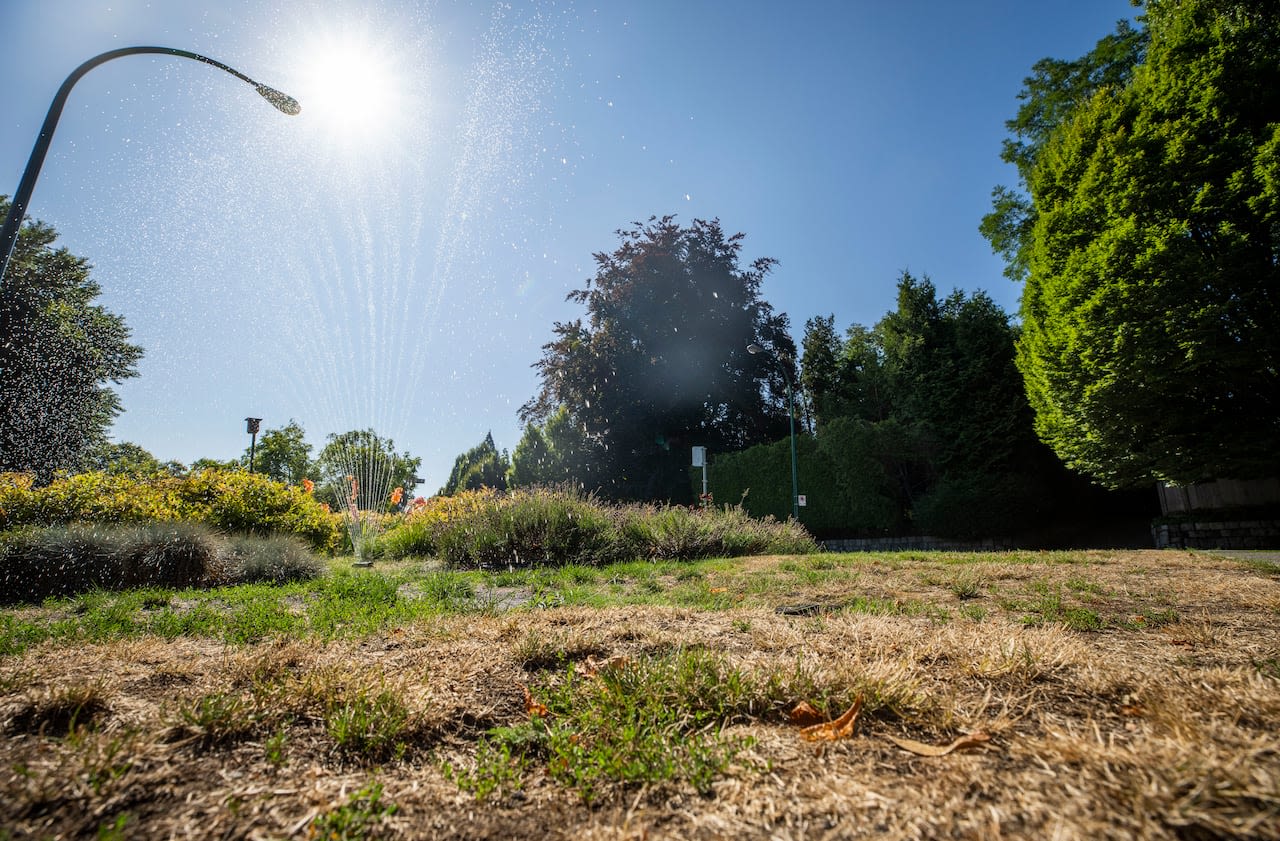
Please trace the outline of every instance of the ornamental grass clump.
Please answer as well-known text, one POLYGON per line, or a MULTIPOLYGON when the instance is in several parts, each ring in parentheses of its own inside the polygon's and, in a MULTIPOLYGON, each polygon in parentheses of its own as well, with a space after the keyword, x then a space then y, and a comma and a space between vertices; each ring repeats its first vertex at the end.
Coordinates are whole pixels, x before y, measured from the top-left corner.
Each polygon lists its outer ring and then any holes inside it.
POLYGON ((574 488, 522 488, 503 495, 487 489, 430 500, 409 513, 403 523, 384 535, 376 549, 383 557, 438 557, 450 566, 493 568, 577 564, 591 567, 634 560, 687 560, 763 553, 786 554, 815 552, 818 546, 798 523, 751 519, 740 507, 698 508, 644 504, 609 504, 574 488))
POLYGON ((83 523, 42 528, 26 528, 0 534, 0 604, 35 602, 51 597, 68 597, 96 590, 124 590, 146 588, 180 589, 260 582, 280 583, 313 579, 321 573, 321 564, 299 539, 286 536, 259 537, 246 535, 228 537, 201 523, 168 522, 129 526, 107 526, 83 523))

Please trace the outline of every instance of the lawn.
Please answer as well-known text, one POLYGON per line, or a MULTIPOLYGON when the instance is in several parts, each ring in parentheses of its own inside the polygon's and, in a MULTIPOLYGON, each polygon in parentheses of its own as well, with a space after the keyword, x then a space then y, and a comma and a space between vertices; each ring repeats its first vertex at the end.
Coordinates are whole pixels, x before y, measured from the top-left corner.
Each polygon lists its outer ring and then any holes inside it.
POLYGON ((356 571, 341 561, 313 582, 200 590, 99 593, 0 611, 0 838, 824 838, 1280 838, 1280 568, 1204 552, 1069 552, 832 554, 460 573, 409 560, 356 571))

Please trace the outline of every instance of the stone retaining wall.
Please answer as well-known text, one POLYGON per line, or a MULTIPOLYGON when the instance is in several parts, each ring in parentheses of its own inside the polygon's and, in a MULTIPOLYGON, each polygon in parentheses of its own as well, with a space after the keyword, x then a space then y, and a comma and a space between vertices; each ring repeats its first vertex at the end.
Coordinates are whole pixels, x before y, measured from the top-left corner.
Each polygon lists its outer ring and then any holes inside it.
POLYGON ((1002 551, 1014 548, 1013 542, 1005 538, 988 539, 979 541, 965 541, 923 536, 891 537, 852 539, 839 539, 822 541, 823 546, 829 551, 837 552, 882 551, 968 551, 972 552, 993 551, 1002 551))
POLYGON ((1152 536, 1157 548, 1249 549, 1280 548, 1280 520, 1256 520, 1252 521, 1218 522, 1187 522, 1153 525, 1152 536))

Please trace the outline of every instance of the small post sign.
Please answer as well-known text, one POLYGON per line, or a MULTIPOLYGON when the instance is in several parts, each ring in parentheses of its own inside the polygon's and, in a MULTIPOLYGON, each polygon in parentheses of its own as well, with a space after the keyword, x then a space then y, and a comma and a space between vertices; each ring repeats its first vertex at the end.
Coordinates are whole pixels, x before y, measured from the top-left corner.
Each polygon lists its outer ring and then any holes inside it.
POLYGON ((701 499, 705 502, 707 495, 707 471, 706 446, 692 446, 692 467, 701 467, 702 471, 702 494, 701 499))
POLYGON ((807 500, 806 495, 800 493, 797 497, 798 506, 803 507, 807 507, 807 500))

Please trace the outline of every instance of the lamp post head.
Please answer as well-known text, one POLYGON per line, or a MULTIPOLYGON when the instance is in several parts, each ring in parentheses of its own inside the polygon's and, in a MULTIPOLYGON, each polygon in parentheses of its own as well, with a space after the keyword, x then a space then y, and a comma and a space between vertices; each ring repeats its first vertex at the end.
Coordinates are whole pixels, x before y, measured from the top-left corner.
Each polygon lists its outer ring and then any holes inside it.
POLYGON ((246 425, 246 432, 249 434, 255 434, 259 431, 260 427, 261 418, 245 417, 246 425))
POLYGON ((299 102, 292 97, 264 84, 257 84, 255 89, 259 94, 281 112, 291 116, 299 114, 301 110, 299 102))
POLYGON ((766 353, 763 347, 755 343, 749 343, 746 347, 746 349, 749 353, 754 355, 757 354, 766 353))

